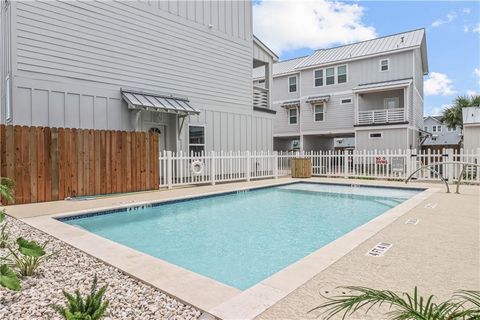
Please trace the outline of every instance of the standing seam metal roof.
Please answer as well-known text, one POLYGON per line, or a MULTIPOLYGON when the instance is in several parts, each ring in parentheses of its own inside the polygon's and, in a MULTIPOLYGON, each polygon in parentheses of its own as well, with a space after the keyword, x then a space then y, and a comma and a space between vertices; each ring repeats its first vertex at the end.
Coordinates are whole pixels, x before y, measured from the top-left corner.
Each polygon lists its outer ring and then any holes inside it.
MULTIPOLYGON (((273 76, 284 74, 311 67, 367 56, 371 55, 391 52, 397 50, 412 48, 422 46, 422 42, 425 36, 425 29, 419 29, 387 36, 350 44, 331 48, 318 50, 309 56, 301 57, 276 63, 273 66, 273 76)), ((264 68, 260 67, 253 70, 253 79, 264 78, 264 68)))

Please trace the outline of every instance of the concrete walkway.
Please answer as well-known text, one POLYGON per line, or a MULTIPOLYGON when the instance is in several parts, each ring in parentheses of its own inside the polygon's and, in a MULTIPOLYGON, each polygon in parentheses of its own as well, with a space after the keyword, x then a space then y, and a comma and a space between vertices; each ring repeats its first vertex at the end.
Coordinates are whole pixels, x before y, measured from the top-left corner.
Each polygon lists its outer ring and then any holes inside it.
MULTIPOLYGON (((437 185, 439 191, 365 242, 297 289, 256 318, 259 319, 304 319, 321 318, 322 312, 307 313, 309 310, 326 301, 321 295, 329 296, 341 294, 342 290, 336 288, 340 286, 365 286, 378 289, 386 289, 412 293, 414 286, 418 286, 420 293, 427 295, 434 294, 440 299, 449 298, 453 292, 462 289, 471 289, 480 290, 480 186, 461 186, 460 190, 461 194, 445 194, 445 186, 437 185), (394 245, 383 257, 370 257, 365 254, 379 242, 388 242, 394 245), (408 218, 420 219, 417 225, 404 224, 408 218)), ((380 313, 373 312, 367 316, 361 312, 347 319, 381 319, 380 313)), ((368 184, 380 182, 368 181, 368 184)), ((420 186, 416 183, 411 185, 420 186)))

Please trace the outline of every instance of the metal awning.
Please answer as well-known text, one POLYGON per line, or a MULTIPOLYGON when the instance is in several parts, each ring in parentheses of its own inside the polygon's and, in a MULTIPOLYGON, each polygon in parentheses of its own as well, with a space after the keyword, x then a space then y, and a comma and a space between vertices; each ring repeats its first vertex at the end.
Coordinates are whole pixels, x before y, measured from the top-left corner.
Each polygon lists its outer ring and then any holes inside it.
POLYGON ((175 113, 181 115, 197 114, 201 113, 190 105, 189 99, 177 97, 160 95, 142 92, 121 89, 122 98, 127 102, 129 109, 152 111, 170 113, 175 113))
POLYGON ((281 105, 282 108, 290 108, 299 107, 300 105, 300 100, 292 100, 288 101, 284 101, 281 105))
POLYGON ((330 99, 330 95, 323 95, 319 96, 316 96, 308 97, 306 101, 307 103, 311 103, 324 102, 328 102, 330 99))
POLYGON ((412 78, 407 78, 409 79, 404 79, 389 81, 380 82, 372 83, 360 84, 352 89, 354 90, 352 91, 357 92, 367 91, 384 90, 402 88, 406 87, 412 83, 412 78))

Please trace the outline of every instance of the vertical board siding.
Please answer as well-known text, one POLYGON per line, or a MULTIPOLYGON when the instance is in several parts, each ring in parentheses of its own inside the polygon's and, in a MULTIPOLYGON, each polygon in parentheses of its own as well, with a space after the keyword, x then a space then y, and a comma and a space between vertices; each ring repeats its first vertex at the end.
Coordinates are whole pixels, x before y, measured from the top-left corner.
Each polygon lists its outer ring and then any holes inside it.
POLYGON ((60 200, 67 197, 139 191, 155 189, 159 188, 159 137, 155 133, 56 128, 42 127, 12 126, 0 125, 0 176, 12 179, 15 183, 15 204, 20 204, 60 200))

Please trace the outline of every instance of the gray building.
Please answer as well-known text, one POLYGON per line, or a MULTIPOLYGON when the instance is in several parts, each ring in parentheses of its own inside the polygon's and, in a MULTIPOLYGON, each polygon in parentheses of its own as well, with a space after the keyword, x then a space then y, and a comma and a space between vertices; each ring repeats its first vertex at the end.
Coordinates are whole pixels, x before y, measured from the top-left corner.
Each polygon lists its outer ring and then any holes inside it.
POLYGON ((0 123, 19 125, 124 130, 153 130, 161 134, 161 149, 174 151, 271 150, 274 113, 271 109, 270 91, 266 89, 261 92, 254 109, 254 91, 251 80, 252 67, 266 66, 267 74, 266 85, 272 81, 268 73, 277 57, 252 34, 252 3, 247 1, 175 1, 42 1, 1 1, 1 96, 0 123))
MULTIPOLYGON (((419 29, 357 43, 326 49, 320 49, 308 56, 280 62, 273 65, 273 107, 276 112, 274 124, 274 148, 278 150, 288 150, 298 142, 302 150, 325 150, 350 148, 374 150, 418 148, 420 144, 420 131, 423 127, 423 76, 428 73, 428 66, 425 30, 419 29)), ((255 86, 261 85, 264 80, 264 68, 255 68, 253 74, 253 81, 255 86)))
POLYGON ((462 130, 459 128, 450 128, 441 121, 441 116, 428 116, 424 118, 424 126, 423 130, 428 133, 422 143, 422 148, 425 149, 448 149, 446 148, 460 149, 461 145, 462 137, 462 130))
POLYGON ((477 152, 480 148, 480 105, 475 107, 468 107, 462 109, 463 123, 463 133, 464 143, 463 147, 465 151, 472 152, 477 152))

